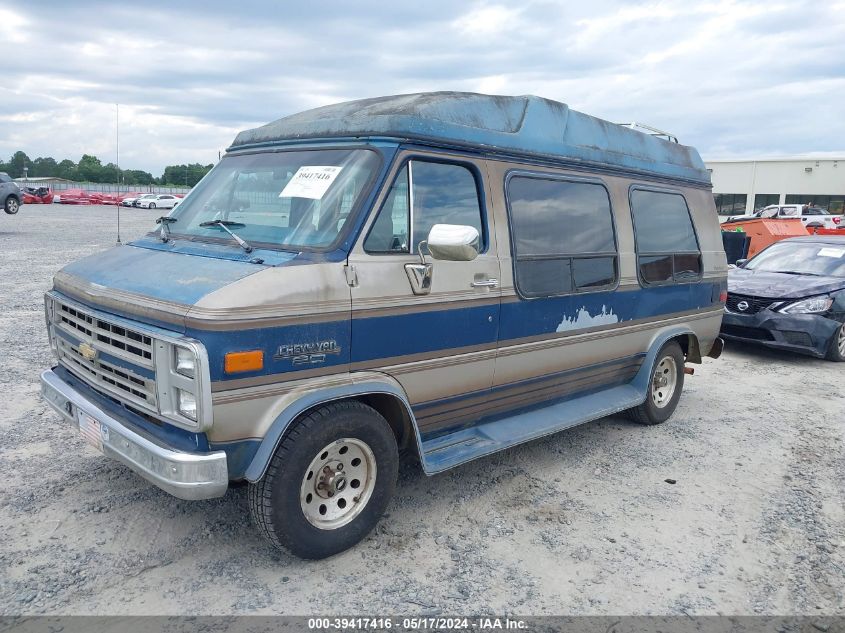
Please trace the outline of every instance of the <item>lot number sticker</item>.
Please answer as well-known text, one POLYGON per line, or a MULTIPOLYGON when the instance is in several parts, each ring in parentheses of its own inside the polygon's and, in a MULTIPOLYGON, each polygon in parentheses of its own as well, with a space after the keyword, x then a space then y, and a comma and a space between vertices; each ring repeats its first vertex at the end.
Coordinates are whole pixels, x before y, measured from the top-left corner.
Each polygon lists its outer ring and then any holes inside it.
POLYGON ((342 170, 341 166, 301 166, 279 195, 280 198, 287 197, 291 198, 296 197, 320 200, 342 170))
POLYGON ((845 255, 845 249, 833 248, 825 247, 827 248, 821 248, 818 253, 818 256, 823 257, 840 258, 845 255))

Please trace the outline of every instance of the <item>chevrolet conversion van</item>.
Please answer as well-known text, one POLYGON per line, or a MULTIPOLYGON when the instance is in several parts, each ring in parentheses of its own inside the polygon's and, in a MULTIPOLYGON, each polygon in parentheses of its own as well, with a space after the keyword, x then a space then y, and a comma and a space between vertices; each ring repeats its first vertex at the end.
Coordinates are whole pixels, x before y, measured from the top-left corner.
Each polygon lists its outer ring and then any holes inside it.
POLYGON ((434 93, 369 99, 313 109, 239 134, 223 159, 154 230, 137 241, 76 261, 58 272, 46 297, 47 327, 58 365, 41 375, 44 398, 94 446, 178 498, 201 499, 222 496, 231 482, 247 481, 250 512, 268 540, 303 557, 322 558, 346 549, 368 534, 385 510, 395 489, 400 451, 415 455, 428 475, 609 414, 625 412, 643 425, 664 422, 676 408, 684 384, 685 364, 719 355, 727 269, 708 173, 695 149, 572 111, 566 105, 540 98, 434 93))

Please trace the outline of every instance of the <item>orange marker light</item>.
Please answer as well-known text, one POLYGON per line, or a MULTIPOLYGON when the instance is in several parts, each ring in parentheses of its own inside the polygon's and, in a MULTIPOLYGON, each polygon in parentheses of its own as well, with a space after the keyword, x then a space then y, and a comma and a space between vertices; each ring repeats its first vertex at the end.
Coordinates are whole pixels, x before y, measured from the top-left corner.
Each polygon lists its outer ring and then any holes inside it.
POLYGON ((227 353, 224 358, 224 366, 225 372, 229 374, 260 370, 263 368, 263 351, 257 350, 256 351, 238 352, 227 353))

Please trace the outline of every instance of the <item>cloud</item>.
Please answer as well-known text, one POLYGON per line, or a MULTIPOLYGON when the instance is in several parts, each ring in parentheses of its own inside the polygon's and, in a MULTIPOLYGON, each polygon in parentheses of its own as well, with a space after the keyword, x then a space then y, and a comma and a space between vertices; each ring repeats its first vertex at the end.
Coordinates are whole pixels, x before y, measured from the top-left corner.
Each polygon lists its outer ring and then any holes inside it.
POLYGON ((465 90, 504 94, 535 94, 568 103, 571 107, 614 121, 641 121, 669 131, 708 157, 845 151, 845 119, 840 97, 845 79, 845 4, 797 0, 692 2, 677 0, 631 4, 622 0, 596 0, 586 3, 528 0, 518 5, 500 2, 457 3, 435 0, 424 3, 335 3, 319 0, 301 5, 254 1, 234 11, 232 3, 215 0, 198 4, 150 0, 142 5, 104 2, 45 0, 33 11, 30 3, 0 1, 0 46, 6 53, 0 62, 0 157, 22 149, 32 156, 77 157, 92 152, 110 161, 115 149, 115 103, 120 103, 121 165, 160 173, 165 163, 213 162, 239 131, 301 110, 341 100, 428 90, 465 90))

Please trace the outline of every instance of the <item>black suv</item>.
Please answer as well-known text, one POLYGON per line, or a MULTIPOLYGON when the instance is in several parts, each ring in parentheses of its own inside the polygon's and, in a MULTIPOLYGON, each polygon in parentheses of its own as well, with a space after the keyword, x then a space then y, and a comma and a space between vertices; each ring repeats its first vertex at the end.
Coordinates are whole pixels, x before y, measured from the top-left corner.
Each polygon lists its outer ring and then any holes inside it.
POLYGON ((16 214, 18 211, 22 202, 22 197, 20 189, 7 173, 0 171, 0 202, 2 202, 4 211, 8 214, 16 214))

